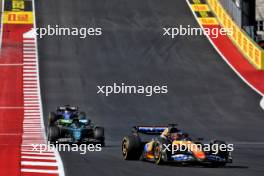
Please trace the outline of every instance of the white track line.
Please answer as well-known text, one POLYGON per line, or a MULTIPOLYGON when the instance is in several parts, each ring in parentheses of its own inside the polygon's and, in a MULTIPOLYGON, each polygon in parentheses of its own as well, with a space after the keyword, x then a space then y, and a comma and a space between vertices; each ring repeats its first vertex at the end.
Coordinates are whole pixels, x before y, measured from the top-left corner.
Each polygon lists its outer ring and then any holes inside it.
POLYGON ((37 80, 37 78, 25 78, 22 80, 37 80))
MULTIPOLYGON (((26 58, 26 55, 28 55, 26 54, 33 55, 35 56, 35 52, 37 51, 33 50, 31 49, 33 48, 27 48, 27 50, 24 50, 23 53, 26 58), (30 49, 32 50, 29 50, 30 49)), ((33 49, 35 49, 34 47, 33 49)))
POLYGON ((26 61, 31 62, 29 61, 34 62, 35 62, 35 59, 29 58, 24 58, 23 61, 26 61))
POLYGON ((53 156, 54 157, 50 156, 32 156, 22 155, 21 158, 24 159, 33 159, 48 160, 55 160, 57 159, 53 156))
POLYGON ((21 161, 21 165, 23 166, 27 165, 28 166, 57 166, 59 165, 55 162, 39 162, 25 161, 21 161))
POLYGON ((25 100, 24 103, 34 103, 38 102, 38 100, 25 100))
POLYGON ((35 53, 36 49, 37 48, 31 47, 24 47, 23 50, 26 51, 34 51, 35 53))
POLYGON ((26 47, 35 47, 35 43, 24 43, 23 46, 26 47))
MULTIPOLYGON (((38 107, 33 107, 28 106, 24 107, 24 109, 41 109, 38 107)), ((25 101, 34 100, 39 100, 36 98, 31 98, 29 99, 24 101, 25 104, 25 101)))
POLYGON ((28 66, 23 64, 24 66, 23 67, 24 69, 31 68, 36 69, 37 71, 37 66, 28 66))
POLYGON ((50 156, 54 156, 54 154, 52 153, 46 153, 32 152, 21 152, 21 154, 26 155, 34 155, 32 156, 37 155, 50 156))
POLYGON ((34 169, 26 169, 22 168, 21 171, 21 172, 28 173, 40 173, 55 174, 60 174, 60 176, 61 176, 60 172, 57 170, 48 170, 34 169))

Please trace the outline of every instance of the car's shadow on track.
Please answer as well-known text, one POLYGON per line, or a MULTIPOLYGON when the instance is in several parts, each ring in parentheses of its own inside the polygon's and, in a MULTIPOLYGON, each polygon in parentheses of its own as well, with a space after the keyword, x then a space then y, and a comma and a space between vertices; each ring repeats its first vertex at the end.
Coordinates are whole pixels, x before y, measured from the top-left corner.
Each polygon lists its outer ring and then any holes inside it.
MULTIPOLYGON (((164 167, 168 166, 175 167, 194 168, 201 168, 210 169, 208 168, 217 169, 246 169, 250 168, 248 166, 234 165, 232 164, 224 166, 218 167, 216 167, 208 165, 202 165, 196 164, 198 165, 193 164, 171 163, 166 163, 158 166, 160 167, 164 167)), ((120 144, 118 144, 118 142, 110 143, 109 143, 104 146, 103 149, 107 150, 112 149, 118 149, 120 148, 120 144)), ((142 162, 151 164, 155 165, 155 164, 149 161, 145 161, 143 160, 141 161, 135 160, 132 162, 142 162)))
POLYGON ((202 165, 186 164, 172 163, 169 163, 161 165, 163 166, 167 166, 178 167, 182 167, 197 168, 205 168, 209 169, 207 168, 220 169, 247 169, 250 167, 246 166, 233 165, 229 165, 218 167, 210 166, 206 165, 202 165))
POLYGON ((248 169, 250 167, 246 166, 226 166, 222 168, 228 168, 232 169, 233 168, 244 169, 248 169))
POLYGON ((114 148, 112 149, 119 147, 119 146, 112 145, 106 144, 107 145, 103 146, 103 148, 107 149, 114 148))

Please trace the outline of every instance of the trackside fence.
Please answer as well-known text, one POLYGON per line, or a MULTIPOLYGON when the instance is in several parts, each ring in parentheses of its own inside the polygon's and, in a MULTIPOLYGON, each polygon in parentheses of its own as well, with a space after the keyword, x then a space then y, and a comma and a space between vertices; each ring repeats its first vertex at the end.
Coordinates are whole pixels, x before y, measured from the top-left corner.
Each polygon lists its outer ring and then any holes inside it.
POLYGON ((246 32, 241 29, 235 22, 231 17, 229 14, 223 7, 219 0, 207 0, 207 2, 212 10, 214 12, 222 27, 227 28, 229 28, 233 30, 233 35, 229 36, 232 41, 236 46, 243 54, 247 59, 256 69, 260 70, 264 70, 264 50, 254 41, 246 34, 246 32))

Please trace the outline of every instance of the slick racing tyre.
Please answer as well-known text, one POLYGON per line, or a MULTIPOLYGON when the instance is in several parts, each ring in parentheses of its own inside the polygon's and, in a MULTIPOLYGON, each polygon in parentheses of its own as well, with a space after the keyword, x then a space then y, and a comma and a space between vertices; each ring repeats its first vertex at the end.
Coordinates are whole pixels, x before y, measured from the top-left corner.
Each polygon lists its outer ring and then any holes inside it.
MULTIPOLYGON (((222 158, 223 158, 227 159, 229 155, 229 152, 227 151, 219 151, 221 150, 217 151, 216 155, 222 158)), ((211 141, 211 146, 213 144, 219 146, 224 145, 222 146, 227 146, 226 142, 217 140, 216 140, 212 142, 211 141)))
POLYGON ((124 137, 122 141, 122 154, 124 159, 127 160, 139 160, 141 155, 143 151, 141 140, 139 136, 135 135, 129 135, 131 136, 124 137))
POLYGON ((49 126, 47 131, 48 135, 48 141, 52 142, 50 143, 55 143, 56 141, 59 137, 60 132, 58 127, 56 126, 49 126))
MULTIPOLYGON (((215 155, 225 159, 227 160, 229 155, 229 152, 227 151, 217 151, 215 154, 215 155)), ((215 140, 211 142, 211 147, 214 145, 220 146, 223 145, 227 146, 226 142, 217 140, 215 140)), ((216 167, 222 167, 226 165, 226 162, 215 162, 211 164, 213 165, 211 166, 216 167)), ((212 150, 211 153, 215 152, 215 150, 214 152, 212 148, 210 149, 212 150)))
POLYGON ((54 124, 57 120, 56 114, 54 112, 50 112, 48 118, 48 125, 50 126, 54 124))
POLYGON ((166 152, 163 152, 162 145, 161 143, 157 142, 156 141, 153 145, 153 149, 154 157, 155 164, 160 165, 164 163, 165 162, 164 158, 166 158, 166 152))
POLYGON ((95 139, 100 141, 101 145, 104 146, 105 144, 104 129, 103 127, 95 127, 94 132, 94 137, 95 139))
MULTIPOLYGON (((86 119, 86 113, 84 112, 80 112, 79 115, 79 119, 82 119, 80 120, 85 119, 86 119)), ((88 120, 88 119, 87 118, 87 120, 88 120)))

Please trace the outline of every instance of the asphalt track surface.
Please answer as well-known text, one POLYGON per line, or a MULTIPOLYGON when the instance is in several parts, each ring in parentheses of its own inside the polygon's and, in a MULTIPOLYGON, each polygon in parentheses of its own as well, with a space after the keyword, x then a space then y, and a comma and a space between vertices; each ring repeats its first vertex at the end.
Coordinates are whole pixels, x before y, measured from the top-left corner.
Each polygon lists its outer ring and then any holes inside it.
POLYGON ((229 175, 236 176, 263 175, 264 167, 264 135, 264 115, 258 104, 260 97, 242 82, 215 51, 206 38, 202 36, 190 37, 185 36, 172 39, 162 37, 162 27, 188 25, 199 27, 185 1, 173 0, 113 0, 109 1, 105 0, 76 0, 36 1, 37 22, 39 27, 55 24, 68 27, 103 27, 103 36, 80 39, 76 37, 49 37, 39 40, 40 68, 43 105, 45 116, 59 104, 76 104, 86 111, 96 123, 106 128, 106 146, 101 153, 92 152, 82 155, 76 152, 62 152, 61 154, 67 176, 77 176, 90 175, 94 176, 153 175, 170 175, 174 174, 186 176, 191 175, 229 175), (172 122, 178 122, 181 128, 189 132, 196 137, 203 137, 207 140, 216 138, 237 144, 233 153, 234 163, 221 168, 186 167, 169 165, 157 166, 151 163, 138 161, 124 161, 121 156, 120 143, 122 137, 130 132, 131 127, 138 124, 155 125, 166 124, 172 122), (169 91, 168 95, 157 95, 150 97, 135 95, 115 95, 108 97, 97 94, 97 85, 111 85, 115 82, 119 84, 123 82, 132 85, 168 85, 169 91))

